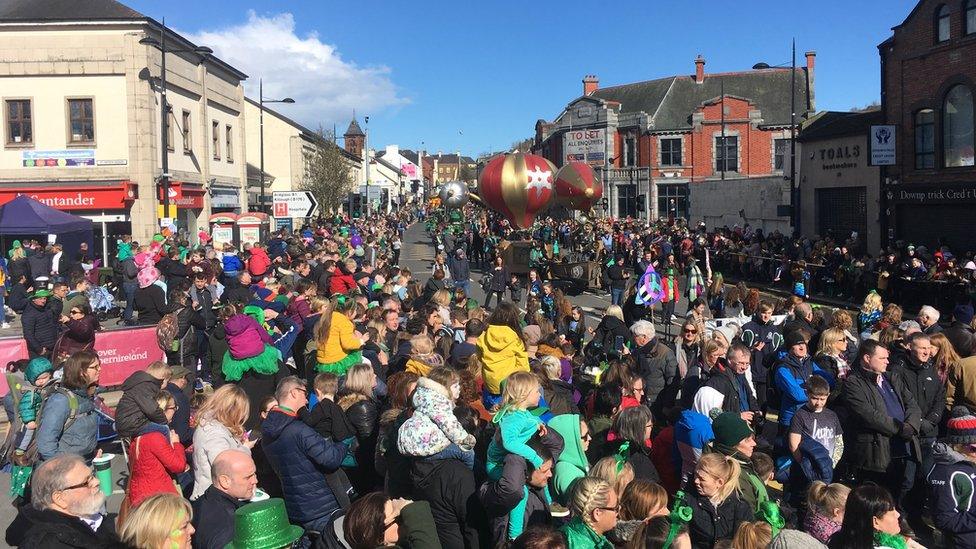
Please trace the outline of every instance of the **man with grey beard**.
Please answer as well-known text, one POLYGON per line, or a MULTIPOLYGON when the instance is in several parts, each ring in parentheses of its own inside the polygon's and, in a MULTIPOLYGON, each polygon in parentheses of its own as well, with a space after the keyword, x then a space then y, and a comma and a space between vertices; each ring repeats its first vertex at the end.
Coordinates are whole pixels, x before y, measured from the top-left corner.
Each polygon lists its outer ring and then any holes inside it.
POLYGON ((124 547, 115 533, 113 522, 102 514, 105 498, 99 483, 92 470, 81 457, 73 454, 61 454, 43 463, 34 470, 32 481, 32 499, 30 504, 25 504, 6 532, 6 543, 12 546, 56 548, 71 548, 75 547, 98 548, 124 547))

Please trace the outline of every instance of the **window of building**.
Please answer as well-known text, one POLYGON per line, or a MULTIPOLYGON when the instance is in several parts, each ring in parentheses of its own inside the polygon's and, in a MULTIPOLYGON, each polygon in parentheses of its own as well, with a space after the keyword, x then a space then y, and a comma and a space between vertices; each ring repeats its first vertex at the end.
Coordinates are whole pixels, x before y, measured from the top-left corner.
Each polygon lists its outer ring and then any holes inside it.
POLYGON ((214 120, 212 122, 212 137, 213 159, 216 160, 220 160, 220 145, 221 141, 220 136, 220 125, 218 121, 214 120))
POLYGON ((944 163, 945 167, 974 166, 974 131, 973 98, 971 90, 963 85, 957 85, 950 89, 945 98, 943 106, 943 137, 944 163))
POLYGON ((967 0, 964 5, 965 27, 965 34, 968 35, 976 33, 976 0, 967 0))
POLYGON ((229 163, 233 163, 233 139, 232 126, 228 125, 225 128, 225 141, 226 161, 229 163))
POLYGON ((32 111, 31 100, 27 99, 6 100, 6 141, 8 145, 23 146, 33 145, 32 122, 32 111))
POLYGON ((774 139, 774 171, 783 171, 785 167, 785 158, 787 157, 789 149, 789 139, 782 138, 780 139, 774 139))
POLYGON ((637 139, 630 137, 625 140, 625 166, 632 167, 637 165, 637 139))
POLYGON ((682 138, 665 138, 660 140, 661 146, 661 166, 678 166, 682 165, 682 138))
POLYGON ((727 136, 724 138, 720 137, 715 137, 716 163, 715 172, 738 172, 738 136, 727 136))
POLYGON ((170 110, 167 116, 167 150, 171 152, 175 150, 174 137, 174 127, 176 126, 176 122, 174 113, 170 110))
POLYGON ((181 130, 182 134, 183 148, 184 153, 188 154, 192 154, 191 116, 191 112, 187 110, 182 110, 182 125, 181 130))
POLYGON ((915 169, 931 169, 935 168, 935 131, 934 122, 935 112, 931 109, 924 109, 917 112, 915 116, 914 128, 915 138, 915 169))
POLYGON ((939 43, 948 41, 950 37, 950 20, 949 7, 943 3, 936 11, 936 42, 939 43))
POLYGON ((68 100, 69 130, 69 144, 89 144, 94 142, 95 138, 93 107, 93 98, 74 98, 68 100))

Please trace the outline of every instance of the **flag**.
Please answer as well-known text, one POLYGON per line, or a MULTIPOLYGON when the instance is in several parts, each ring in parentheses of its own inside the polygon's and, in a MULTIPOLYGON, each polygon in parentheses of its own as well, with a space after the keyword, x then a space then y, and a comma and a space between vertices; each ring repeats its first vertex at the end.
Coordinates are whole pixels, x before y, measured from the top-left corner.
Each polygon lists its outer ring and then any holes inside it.
POLYGON ((652 264, 647 267, 645 272, 639 279, 635 296, 635 304, 640 305, 651 306, 661 301, 664 294, 662 287, 660 275, 655 270, 652 264))

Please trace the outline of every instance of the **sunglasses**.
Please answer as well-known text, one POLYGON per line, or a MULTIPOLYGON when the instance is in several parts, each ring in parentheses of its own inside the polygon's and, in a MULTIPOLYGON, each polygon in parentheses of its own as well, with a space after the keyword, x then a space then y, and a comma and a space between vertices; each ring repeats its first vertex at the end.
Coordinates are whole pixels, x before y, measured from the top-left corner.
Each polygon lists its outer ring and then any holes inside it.
POLYGON ((90 486, 90 485, 95 478, 93 474, 89 474, 83 482, 70 486, 64 488, 58 491, 68 491, 86 487, 90 486))
POLYGON ((590 441, 592 440, 592 436, 589 432, 584 435, 581 438, 582 441, 590 441))
POLYGON ((683 333, 690 334, 696 334, 697 332, 697 330, 693 329, 687 329, 683 330, 683 333))
POLYGON ((83 313, 79 310, 72 310, 71 309, 70 314, 81 314, 83 313))

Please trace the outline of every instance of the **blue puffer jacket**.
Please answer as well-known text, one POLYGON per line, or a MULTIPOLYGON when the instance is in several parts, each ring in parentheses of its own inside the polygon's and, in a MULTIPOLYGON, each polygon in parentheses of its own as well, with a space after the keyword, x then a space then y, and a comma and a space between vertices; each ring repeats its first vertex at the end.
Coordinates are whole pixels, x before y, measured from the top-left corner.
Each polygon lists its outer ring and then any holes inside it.
POLYGON ((339 505, 325 478, 325 474, 336 471, 340 467, 348 446, 324 438, 290 412, 275 407, 262 424, 262 444, 269 462, 280 478, 288 516, 293 523, 303 524, 331 514, 339 509, 339 505))
POLYGON ((74 421, 64 429, 70 413, 69 397, 59 391, 52 392, 45 400, 39 420, 39 426, 36 433, 39 458, 43 461, 65 453, 75 454, 83 457, 89 463, 93 457, 96 448, 97 420, 94 403, 85 390, 72 390, 77 400, 77 409, 74 421))
POLYGON ((832 388, 834 381, 832 376, 824 370, 809 357, 799 359, 787 352, 779 363, 774 368, 774 383, 781 396, 779 423, 788 427, 791 423, 792 419, 796 412, 808 399, 803 385, 809 377, 816 374, 826 379, 832 388))

